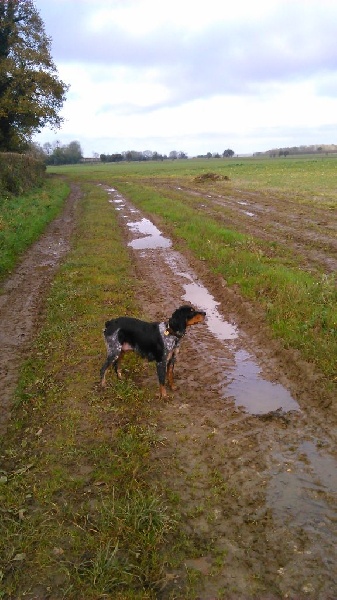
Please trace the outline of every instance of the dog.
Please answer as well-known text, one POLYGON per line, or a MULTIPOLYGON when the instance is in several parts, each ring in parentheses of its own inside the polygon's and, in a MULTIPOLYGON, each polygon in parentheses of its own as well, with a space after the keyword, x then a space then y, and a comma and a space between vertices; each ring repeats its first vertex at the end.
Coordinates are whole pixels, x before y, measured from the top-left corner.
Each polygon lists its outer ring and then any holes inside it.
POLYGON ((100 371, 101 383, 102 388, 106 387, 106 371, 110 365, 114 366, 118 379, 122 379, 121 370, 121 362, 126 352, 133 351, 150 362, 155 360, 159 385, 159 394, 160 398, 167 396, 165 384, 167 380, 170 389, 174 390, 173 371, 181 341, 185 334, 187 327, 204 322, 206 315, 205 311, 199 311, 188 305, 184 305, 175 310, 167 322, 148 322, 132 317, 121 317, 105 322, 104 337, 107 348, 107 358, 100 371))

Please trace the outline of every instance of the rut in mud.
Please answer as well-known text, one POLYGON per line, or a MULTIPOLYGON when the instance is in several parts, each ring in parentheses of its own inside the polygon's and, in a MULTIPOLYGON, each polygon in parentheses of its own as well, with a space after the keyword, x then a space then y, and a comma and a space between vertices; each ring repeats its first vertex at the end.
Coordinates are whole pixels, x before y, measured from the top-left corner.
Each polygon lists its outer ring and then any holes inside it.
POLYGON ((0 313, 1 317, 0 338, 1 357, 0 366, 0 383, 1 389, 0 434, 4 433, 9 419, 12 399, 18 379, 18 368, 25 355, 25 353, 38 326, 44 298, 53 276, 62 258, 68 251, 74 224, 74 213, 80 194, 80 190, 77 186, 73 186, 62 214, 51 223, 41 237, 29 250, 11 277, 5 281, 0 296, 0 313))
MULTIPOLYGON (((107 190, 110 202, 117 211, 135 262, 138 279, 143 282, 139 301, 145 313, 155 320, 169 316, 176 307, 185 302, 207 311, 206 325, 194 326, 183 341, 176 370, 177 391, 161 407, 157 430, 162 442, 152 459, 171 466, 163 475, 170 483, 171 491, 179 495, 184 511, 186 533, 198 549, 198 556, 176 572, 167 574, 160 598, 182 598, 187 568, 203 574, 204 584, 200 591, 200 599, 209 600, 220 598, 312 598, 324 600, 336 597, 337 589, 337 486, 336 435, 333 425, 315 393, 315 377, 310 375, 310 368, 280 361, 275 348, 261 346, 261 333, 257 319, 245 324, 241 317, 237 323, 234 310, 240 299, 228 293, 224 282, 213 280, 203 271, 203 280, 199 280, 200 268, 174 249, 171 241, 113 188, 107 190), (204 283, 204 277, 211 283, 212 291, 204 283)), ((155 371, 149 368, 149 379, 142 384, 157 387, 155 371)))

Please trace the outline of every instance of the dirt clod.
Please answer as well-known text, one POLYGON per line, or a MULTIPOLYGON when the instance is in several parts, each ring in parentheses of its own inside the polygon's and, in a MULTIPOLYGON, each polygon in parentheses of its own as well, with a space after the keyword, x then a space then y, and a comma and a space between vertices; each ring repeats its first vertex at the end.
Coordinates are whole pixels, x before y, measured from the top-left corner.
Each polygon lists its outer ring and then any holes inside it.
POLYGON ((226 175, 222 175, 218 173, 210 172, 208 172, 198 176, 194 179, 195 182, 202 183, 208 181, 224 181, 224 180, 228 181, 231 179, 226 175))

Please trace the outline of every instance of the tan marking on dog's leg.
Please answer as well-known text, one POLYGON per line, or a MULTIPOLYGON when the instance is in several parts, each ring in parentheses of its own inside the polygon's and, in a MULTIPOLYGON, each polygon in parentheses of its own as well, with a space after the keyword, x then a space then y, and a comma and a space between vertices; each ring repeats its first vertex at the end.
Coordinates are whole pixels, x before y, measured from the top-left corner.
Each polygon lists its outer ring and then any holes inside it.
POLYGON ((174 391, 176 388, 175 383, 174 385, 173 369, 173 365, 169 365, 167 369, 167 381, 170 388, 170 389, 174 391))
POLYGON ((123 359, 125 352, 122 350, 117 360, 116 369, 117 376, 119 380, 122 380, 123 378, 121 370, 121 363, 123 359))
POLYGON ((167 396, 167 392, 165 386, 161 385, 160 386, 160 390, 159 394, 160 398, 163 398, 167 396))

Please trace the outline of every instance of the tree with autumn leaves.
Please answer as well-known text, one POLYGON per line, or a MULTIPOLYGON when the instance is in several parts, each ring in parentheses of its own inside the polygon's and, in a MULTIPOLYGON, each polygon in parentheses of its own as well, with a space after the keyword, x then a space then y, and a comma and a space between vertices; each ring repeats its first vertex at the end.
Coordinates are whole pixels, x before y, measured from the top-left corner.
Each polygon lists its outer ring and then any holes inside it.
POLYGON ((59 114, 64 102, 68 86, 59 79, 56 67, 51 56, 51 40, 46 34, 43 22, 32 0, 0 0, 0 152, 23 152, 28 147, 33 135, 47 125, 53 128, 58 128, 63 121, 59 114))

